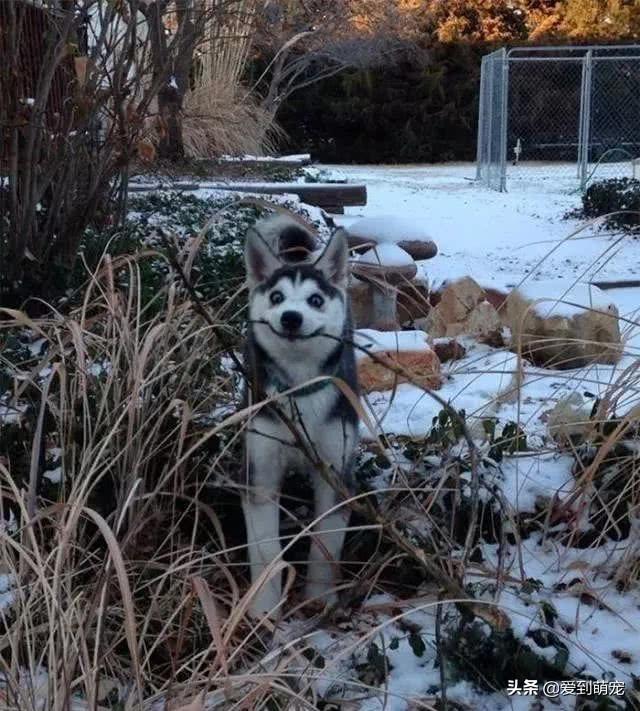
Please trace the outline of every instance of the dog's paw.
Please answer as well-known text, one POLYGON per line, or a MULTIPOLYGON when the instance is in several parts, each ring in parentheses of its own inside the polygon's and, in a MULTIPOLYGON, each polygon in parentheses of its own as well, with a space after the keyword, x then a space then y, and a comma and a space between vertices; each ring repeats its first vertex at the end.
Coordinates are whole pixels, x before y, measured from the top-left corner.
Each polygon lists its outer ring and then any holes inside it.
POLYGON ((249 603, 247 610, 247 615, 254 619, 261 619, 267 617, 272 620, 276 619, 281 615, 282 603, 282 599, 280 595, 272 586, 267 586, 253 595, 249 603))

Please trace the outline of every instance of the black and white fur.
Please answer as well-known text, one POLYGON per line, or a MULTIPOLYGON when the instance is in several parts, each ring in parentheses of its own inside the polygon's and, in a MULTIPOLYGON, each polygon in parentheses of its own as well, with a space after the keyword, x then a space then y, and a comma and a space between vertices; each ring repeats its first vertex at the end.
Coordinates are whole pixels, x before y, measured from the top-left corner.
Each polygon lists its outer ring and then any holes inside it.
MULTIPOLYGON (((291 472, 309 475, 314 491, 315 517, 320 519, 314 527, 307 572, 306 597, 324 604, 335 601, 336 575, 347 522, 346 512, 339 505, 339 495, 329 481, 331 477, 347 487, 350 483, 358 428, 357 414, 341 390, 330 380, 304 386, 311 380, 324 375, 341 379, 357 395, 358 389, 347 288, 348 274, 348 248, 344 231, 335 232, 321 255, 315 261, 308 251, 314 240, 310 233, 291 218, 279 216, 260 221, 246 236, 245 257, 249 287, 249 322, 245 358, 248 375, 247 402, 255 403, 301 385, 300 391, 278 400, 275 407, 266 405, 249 421, 246 437, 246 486, 243 497, 252 583, 257 581, 267 566, 279 557, 279 498, 284 476, 291 472), (283 248, 290 254, 287 262, 278 256, 283 248), (318 470, 318 460, 328 466, 324 473, 318 470)), ((260 589, 249 611, 254 615, 277 614, 282 602, 280 575, 272 576, 260 589)))

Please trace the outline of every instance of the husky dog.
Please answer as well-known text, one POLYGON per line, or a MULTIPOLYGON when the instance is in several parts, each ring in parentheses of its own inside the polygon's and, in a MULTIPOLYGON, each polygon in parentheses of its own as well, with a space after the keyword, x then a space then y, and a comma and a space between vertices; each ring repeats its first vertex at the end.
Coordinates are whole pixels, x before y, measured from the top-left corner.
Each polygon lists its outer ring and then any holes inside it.
MULTIPOLYGON (((261 221, 246 235, 245 258, 249 288, 249 320, 245 359, 248 374, 247 401, 254 403, 296 387, 297 391, 262 408, 250 420, 246 435, 246 455, 243 509, 246 523, 252 582, 256 582, 266 567, 280 555, 279 528, 279 496, 284 476, 291 472, 309 475, 314 492, 315 517, 320 519, 313 530, 307 576, 306 598, 326 604, 335 601, 334 585, 347 521, 330 478, 349 486, 357 440, 358 417, 348 399, 330 378, 308 382, 319 376, 331 376, 344 381, 355 394, 358 390, 347 289, 348 273, 348 248, 344 231, 335 232, 321 255, 314 262, 310 250, 316 242, 310 232, 289 217, 276 216, 261 221)), ((254 615, 275 614, 281 602, 281 578, 277 573, 261 586, 250 611, 254 615)))

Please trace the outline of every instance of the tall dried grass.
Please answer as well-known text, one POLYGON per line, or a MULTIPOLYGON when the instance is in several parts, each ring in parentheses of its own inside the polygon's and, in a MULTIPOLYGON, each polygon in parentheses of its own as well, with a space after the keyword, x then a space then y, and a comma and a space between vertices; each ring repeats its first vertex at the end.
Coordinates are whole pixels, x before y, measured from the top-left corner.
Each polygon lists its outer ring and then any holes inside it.
POLYGON ((183 136, 187 155, 193 158, 214 158, 224 154, 237 155, 260 155, 274 153, 284 133, 275 124, 269 113, 260 107, 256 98, 242 86, 242 77, 248 60, 257 6, 256 0, 206 0, 208 17, 203 39, 199 46, 198 67, 193 86, 186 96, 184 103, 183 136))
MULTIPOLYGON (((497 602, 470 599, 464 587, 466 573, 474 570, 501 589, 514 574, 472 562, 472 555, 485 520, 471 434, 465 429, 471 472, 444 449, 438 482, 407 469, 388 447, 390 481, 374 509, 363 494, 345 503, 368 519, 348 548, 353 557, 346 569, 344 592, 354 600, 388 589, 409 569, 427 587, 402 590, 407 599, 370 608, 386 614, 382 623, 364 609, 340 626, 330 618, 301 619, 298 606, 288 609, 274 637, 271 622, 249 623, 243 615, 255 590, 244 586, 238 568, 244 560, 241 535, 233 539, 216 483, 226 483, 233 468, 238 466, 240 442, 249 410, 212 417, 235 400, 235 376, 221 366, 229 331, 221 314, 209 305, 207 319, 173 280, 156 297, 164 303, 161 310, 142 305, 141 293, 144 254, 104 260, 90 277, 80 305, 64 315, 53 309, 36 322, 19 312, 4 310, 0 332, 24 328, 46 343, 45 355, 14 369, 13 392, 16 402, 28 402, 26 468, 0 458, 0 507, 11 507, 16 524, 0 526, 0 574, 8 577, 12 602, 0 607, 0 705, 11 711, 108 709, 116 701, 125 709, 315 709, 335 681, 338 699, 346 686, 352 696, 389 698, 388 689, 344 674, 346 661, 415 609, 434 612, 454 603, 501 632, 510 623, 497 602), (54 500, 43 495, 44 456, 49 448, 60 449, 63 483, 54 500), (318 645, 314 633, 320 623, 335 634, 335 650, 318 664, 318 645), (459 519, 461 492, 470 486, 473 499, 459 519)), ((632 366, 609 381, 598 417, 604 424, 617 410, 616 405, 637 405, 640 366, 632 366)), ((592 460, 578 474, 576 496, 591 504, 599 467, 592 460)), ((640 505, 637 454, 626 470, 625 499, 634 515, 640 505)), ((308 534, 310 525, 293 510, 287 514, 296 531, 282 538, 289 552, 308 534)), ((604 438, 609 451, 631 432, 635 409, 604 438)), ((637 547, 630 546, 624 573, 628 581, 640 572, 637 547)), ((516 514, 500 501, 500 513, 518 540, 520 536, 516 514)), ((539 517, 550 524, 558 509, 553 499, 539 517)), ((192 255, 182 253, 181 272, 188 278, 192 255)), ((266 575, 292 570, 278 559, 266 575)), ((433 708, 432 699, 414 700, 414 708, 433 708)), ((604 383, 596 368, 589 385, 604 383)), ((612 521, 616 519, 615 503, 606 502, 612 521)), ((396 374, 416 380, 400 367, 396 374)), ((640 327, 635 316, 628 325, 640 327)))
POLYGON ((188 156, 194 158, 210 158, 225 155, 266 155, 275 153, 284 133, 271 119, 267 112, 262 109, 257 102, 237 85, 231 85, 226 81, 210 77, 191 90, 185 98, 183 125, 183 135, 185 150, 188 156))

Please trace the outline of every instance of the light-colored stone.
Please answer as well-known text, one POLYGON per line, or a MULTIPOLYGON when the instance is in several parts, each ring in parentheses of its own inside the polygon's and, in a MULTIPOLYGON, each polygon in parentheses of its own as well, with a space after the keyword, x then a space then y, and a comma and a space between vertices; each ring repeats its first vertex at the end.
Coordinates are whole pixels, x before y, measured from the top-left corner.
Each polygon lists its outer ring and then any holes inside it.
POLYGON ((485 292, 472 277, 464 277, 446 285, 441 295, 441 299, 438 305, 438 309, 442 318, 446 324, 456 323, 465 321, 478 303, 485 300, 485 292))
POLYGON ((512 349, 538 365, 563 369, 583 367, 594 362, 609 364, 618 362, 622 353, 621 335, 618 320, 618 310, 614 304, 593 306, 562 308, 556 309, 546 301, 537 303, 514 289, 505 302, 505 319, 512 333, 512 349))
POLYGON ((484 300, 477 304, 468 317, 467 322, 467 333, 482 339, 502 330, 502 323, 500 317, 497 311, 488 301, 484 300))
POLYGON ((378 363, 368 357, 360 359, 358 363, 358 377, 361 390, 365 392, 379 392, 389 390, 401 383, 410 381, 430 389, 437 389, 441 387, 440 362, 435 352, 430 349, 416 351, 401 351, 397 352, 387 351, 375 353, 378 363), (406 377, 395 372, 397 368, 405 369, 412 378, 406 377))
POLYGON ((372 325, 373 308, 371 288, 369 284, 363 282, 357 279, 352 278, 349 284, 348 290, 350 301, 353 323, 356 328, 368 328, 372 325))
POLYGON ((447 325, 443 318, 438 305, 430 311, 424 322, 424 331, 430 336, 434 338, 442 338, 447 336, 447 325))

